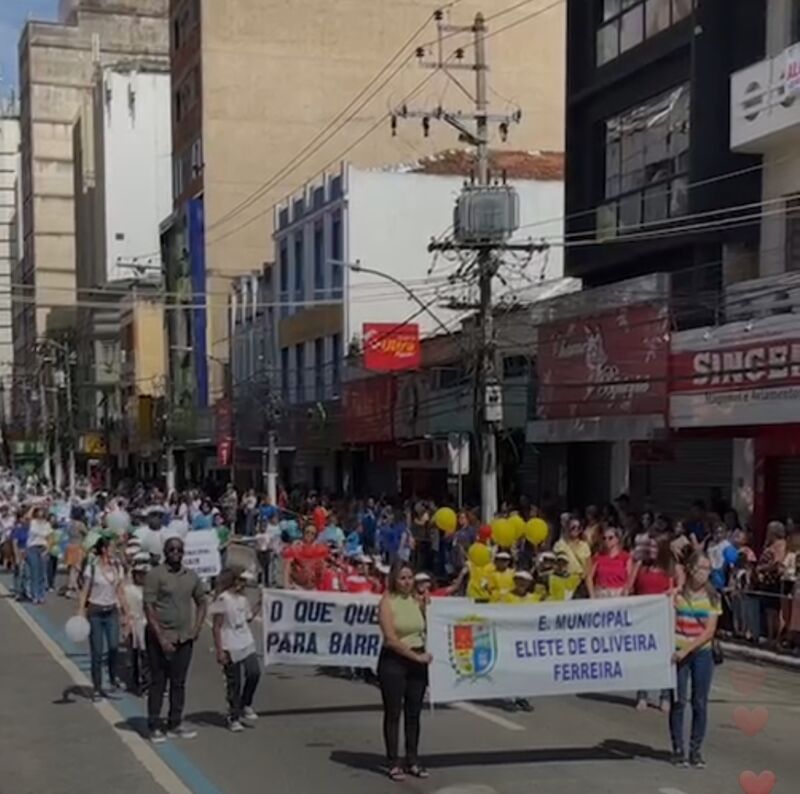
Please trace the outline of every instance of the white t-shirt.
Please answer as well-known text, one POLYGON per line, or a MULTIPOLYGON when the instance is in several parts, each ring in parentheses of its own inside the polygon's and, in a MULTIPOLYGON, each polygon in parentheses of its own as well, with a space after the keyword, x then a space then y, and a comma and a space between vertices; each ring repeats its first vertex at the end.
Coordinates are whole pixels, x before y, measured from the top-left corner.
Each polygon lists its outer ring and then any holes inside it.
POLYGON ((122 572, 115 566, 104 566, 97 562, 89 565, 85 573, 90 589, 88 595, 87 602, 92 605, 104 608, 119 606, 117 591, 122 579, 122 572))
POLYGON ((255 652, 255 642, 249 623, 253 616, 251 608, 245 596, 227 591, 220 594, 212 603, 209 609, 210 616, 223 615, 223 620, 220 634, 223 649, 227 651, 234 663, 240 661, 255 652))
POLYGON ((30 548, 36 546, 46 548, 49 543, 49 537, 52 531, 52 528, 49 522, 38 519, 32 519, 30 523, 27 547, 30 548))

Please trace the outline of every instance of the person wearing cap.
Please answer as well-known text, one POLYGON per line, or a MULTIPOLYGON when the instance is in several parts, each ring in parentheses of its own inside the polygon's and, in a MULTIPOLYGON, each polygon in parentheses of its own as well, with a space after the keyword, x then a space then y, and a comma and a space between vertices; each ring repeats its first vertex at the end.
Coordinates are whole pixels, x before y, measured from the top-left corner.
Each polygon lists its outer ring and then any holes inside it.
POLYGON ((123 589, 128 607, 128 636, 127 641, 131 664, 130 677, 130 691, 135 694, 144 694, 148 687, 149 675, 145 650, 145 639, 146 619, 144 610, 143 591, 145 577, 150 569, 150 557, 149 553, 140 549, 134 553, 131 559, 130 580, 125 584, 123 589))
POLYGON ((260 668, 255 645, 255 640, 249 625, 255 615, 244 593, 246 582, 243 570, 236 568, 226 568, 220 575, 217 583, 216 594, 209 611, 213 621, 212 628, 217 660, 224 672, 228 707, 227 723, 231 732, 241 732, 245 725, 253 725, 258 717, 252 706, 256 689, 260 678, 260 668))
POLYGON ((554 569, 547 579, 547 601, 562 601, 571 600, 582 580, 582 576, 576 573, 570 573, 570 558, 566 553, 560 552, 556 554, 554 569))
POLYGON ((537 603, 542 601, 542 594, 531 591, 534 580, 533 576, 530 572, 523 570, 519 570, 513 572, 513 588, 500 599, 500 603, 511 604, 537 603))
POLYGON ((502 550, 495 553, 493 570, 488 574, 488 587, 490 600, 494 602, 498 602, 502 600, 502 596, 513 590, 514 584, 514 572, 511 566, 512 557, 509 551, 502 550))
MULTIPOLYGON (((501 603, 510 604, 524 604, 537 603, 542 600, 541 594, 530 591, 535 577, 529 572, 524 570, 518 570, 513 573, 513 587, 511 591, 503 595, 500 599, 501 603)), ((506 711, 520 711, 530 712, 534 710, 528 699, 519 697, 505 700, 503 705, 506 711)))
POLYGON ((425 572, 420 572, 415 574, 414 579, 415 593, 420 602, 424 606, 430 603, 432 587, 432 580, 430 575, 425 572))
POLYGON ((547 597, 549 578, 556 566, 556 555, 549 551, 544 551, 537 554, 534 581, 534 591, 539 595, 542 601, 547 597))

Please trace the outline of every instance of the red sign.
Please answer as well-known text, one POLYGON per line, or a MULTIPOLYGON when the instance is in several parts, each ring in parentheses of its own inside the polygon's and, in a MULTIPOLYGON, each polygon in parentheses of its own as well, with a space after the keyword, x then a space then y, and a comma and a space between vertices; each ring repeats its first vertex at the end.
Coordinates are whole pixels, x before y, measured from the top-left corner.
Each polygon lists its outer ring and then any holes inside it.
POLYGON ((742 343, 732 346, 715 348, 711 344, 707 350, 686 351, 674 354, 671 360, 673 384, 672 392, 702 392, 747 390, 757 386, 771 386, 790 385, 800 383, 800 340, 782 340, 777 342, 759 342, 742 343))
POLYGON ((368 371, 388 372, 418 369, 421 363, 421 350, 418 325, 409 323, 402 324, 384 323, 364 323, 363 330, 364 366, 368 371))
POLYGON ((348 443, 373 443, 393 440, 393 414, 396 391, 395 378, 388 376, 380 376, 345 382, 343 392, 344 439, 348 443))
POLYGON ((666 412, 669 338, 669 320, 666 305, 639 304, 544 326, 539 330, 539 352, 537 360, 539 416, 544 419, 582 418, 628 414, 661 414, 666 412))

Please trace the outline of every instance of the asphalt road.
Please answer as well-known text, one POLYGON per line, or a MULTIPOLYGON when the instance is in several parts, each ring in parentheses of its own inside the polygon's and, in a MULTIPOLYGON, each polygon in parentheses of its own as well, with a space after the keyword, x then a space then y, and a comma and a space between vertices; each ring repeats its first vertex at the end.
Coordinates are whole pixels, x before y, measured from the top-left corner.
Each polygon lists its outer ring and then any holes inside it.
POLYGON ((264 674, 255 702, 260 718, 256 727, 237 735, 225 730, 223 680, 213 656, 209 631, 197 643, 188 688, 187 719, 200 730, 197 739, 152 747, 138 736, 144 729, 143 703, 130 695, 98 707, 88 701, 86 647, 74 647, 61 631, 75 604, 51 595, 45 607, 12 605, 10 599, 0 598, 0 681, 0 745, 4 758, 0 794, 50 793, 181 794, 249 794, 260 789, 273 794, 378 794, 401 791, 449 794, 604 794, 714 794, 738 791, 742 771, 772 771, 778 777, 774 792, 797 791, 800 772, 796 727, 800 724, 800 676, 795 672, 729 661, 717 669, 705 752, 710 767, 704 771, 674 769, 668 762, 669 741, 665 717, 653 708, 645 714, 634 711, 630 697, 610 696, 537 699, 533 714, 508 714, 492 704, 467 705, 425 712, 421 750, 432 775, 429 781, 390 782, 380 771, 382 755, 378 690, 304 669, 274 668, 264 674), (767 708, 767 725, 756 735, 748 738, 734 723, 736 706, 767 708))

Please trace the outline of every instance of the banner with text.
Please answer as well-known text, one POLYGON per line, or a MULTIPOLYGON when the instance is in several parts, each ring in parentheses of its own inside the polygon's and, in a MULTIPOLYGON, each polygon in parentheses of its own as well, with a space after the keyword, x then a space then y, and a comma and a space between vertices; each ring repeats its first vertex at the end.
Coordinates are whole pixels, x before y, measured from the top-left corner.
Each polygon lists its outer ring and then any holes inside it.
POLYGON ((221 560, 219 550, 219 539, 216 530, 197 530, 188 532, 184 540, 184 554, 183 563, 185 567, 195 572, 199 577, 206 579, 218 576, 221 571, 221 560))
POLYGON ((379 596, 370 594, 356 594, 278 590, 266 589, 263 599, 264 666, 278 664, 375 668, 382 643, 378 620, 379 596))
POLYGON ((529 605, 508 605, 451 603, 448 599, 434 599, 428 611, 428 648, 434 658, 431 667, 431 698, 432 702, 673 688, 676 682, 671 658, 674 650, 674 621, 672 605, 667 595, 529 605))

